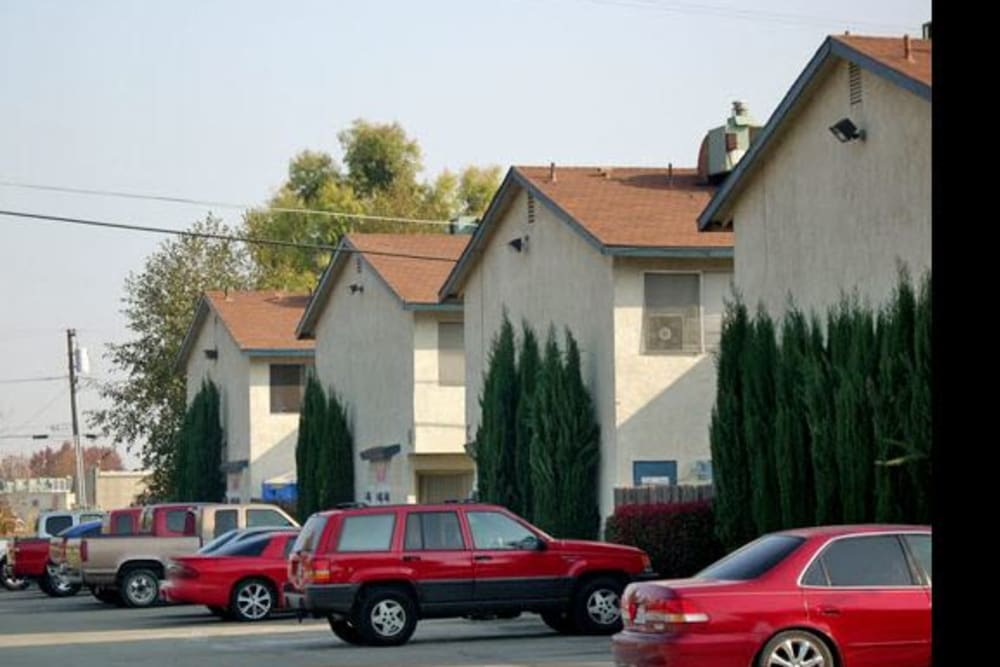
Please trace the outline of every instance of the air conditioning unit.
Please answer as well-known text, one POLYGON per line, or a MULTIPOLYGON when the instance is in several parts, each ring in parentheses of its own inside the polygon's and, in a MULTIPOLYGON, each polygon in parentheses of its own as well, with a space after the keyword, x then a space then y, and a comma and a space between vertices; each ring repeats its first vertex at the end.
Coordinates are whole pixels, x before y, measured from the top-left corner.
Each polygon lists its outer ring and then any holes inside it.
POLYGON ((646 351, 675 351, 683 349, 683 331, 684 317, 680 315, 651 315, 647 317, 646 338, 646 351))

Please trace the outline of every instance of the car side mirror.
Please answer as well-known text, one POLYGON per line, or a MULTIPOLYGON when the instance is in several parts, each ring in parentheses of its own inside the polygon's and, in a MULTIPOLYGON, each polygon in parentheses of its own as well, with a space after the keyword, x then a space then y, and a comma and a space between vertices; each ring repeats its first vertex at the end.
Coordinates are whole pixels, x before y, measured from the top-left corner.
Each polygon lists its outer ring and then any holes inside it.
POLYGON ((543 551, 547 549, 547 545, 545 541, 535 536, 528 536, 521 542, 526 550, 543 551))

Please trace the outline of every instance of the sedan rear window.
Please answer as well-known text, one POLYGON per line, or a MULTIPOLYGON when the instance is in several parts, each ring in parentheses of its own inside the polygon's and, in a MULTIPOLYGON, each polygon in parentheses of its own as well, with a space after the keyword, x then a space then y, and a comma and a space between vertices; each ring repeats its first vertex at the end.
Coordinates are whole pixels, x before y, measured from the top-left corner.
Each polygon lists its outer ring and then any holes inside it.
POLYGON ((754 579, 761 576, 771 570, 805 542, 805 538, 789 535, 768 535, 750 543, 706 568, 697 574, 696 578, 720 580, 743 581, 754 579))
POLYGON ((271 535, 265 535, 241 541, 233 541, 221 547, 215 552, 214 556, 238 556, 253 557, 260 556, 266 548, 271 540, 271 535))

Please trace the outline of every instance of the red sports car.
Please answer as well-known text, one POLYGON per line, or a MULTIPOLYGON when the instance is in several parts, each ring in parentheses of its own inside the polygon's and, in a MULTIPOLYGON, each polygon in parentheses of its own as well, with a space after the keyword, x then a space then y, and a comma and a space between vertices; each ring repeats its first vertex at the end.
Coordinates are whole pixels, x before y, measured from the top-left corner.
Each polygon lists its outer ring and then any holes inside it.
POLYGON ((708 667, 929 667, 931 663, 931 528, 927 526, 867 525, 799 529, 770 534, 753 541, 689 579, 629 584, 621 599, 625 629, 611 640, 616 666, 708 667))
POLYGON ((195 554, 173 558, 167 568, 167 580, 160 588, 166 601, 206 605, 215 616, 243 621, 259 621, 268 618, 273 610, 285 606, 281 592, 287 580, 287 558, 298 531, 283 530, 257 536, 226 546, 214 553, 206 555, 195 554))

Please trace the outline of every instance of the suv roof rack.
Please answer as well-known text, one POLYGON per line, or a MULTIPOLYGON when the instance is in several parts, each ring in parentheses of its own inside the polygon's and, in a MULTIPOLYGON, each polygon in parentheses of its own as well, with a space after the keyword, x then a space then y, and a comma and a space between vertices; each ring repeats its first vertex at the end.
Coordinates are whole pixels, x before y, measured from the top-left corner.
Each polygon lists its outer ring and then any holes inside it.
POLYGON ((364 502, 343 502, 335 505, 335 509, 351 509, 364 508, 370 506, 364 502))

